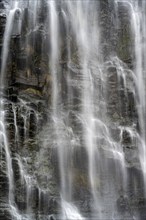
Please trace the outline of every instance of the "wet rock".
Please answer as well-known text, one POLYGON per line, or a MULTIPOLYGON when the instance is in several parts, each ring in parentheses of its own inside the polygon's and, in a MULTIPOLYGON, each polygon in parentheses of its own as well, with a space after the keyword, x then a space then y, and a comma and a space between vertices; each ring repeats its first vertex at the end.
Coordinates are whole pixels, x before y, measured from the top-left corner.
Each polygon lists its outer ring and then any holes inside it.
MULTIPOLYGON (((59 185, 61 180, 58 153, 58 147, 53 132, 51 113, 52 88, 53 82, 49 67, 51 45, 49 45, 50 33, 46 30, 44 22, 49 26, 48 13, 48 1, 42 0, 39 4, 38 14, 37 18, 38 26, 33 29, 30 23, 30 13, 29 8, 24 8, 23 12, 16 10, 14 28, 10 45, 10 49, 8 59, 8 66, 6 75, 7 87, 4 96, 6 99, 4 106, 6 112, 5 117, 13 168, 14 176, 14 182, 15 202, 20 212, 27 214, 27 210, 29 205, 31 215, 35 214, 34 219, 54 220, 61 209, 61 204, 59 192, 59 185), (22 28, 21 33, 18 27, 21 18, 22 20, 22 28), (19 156, 22 160, 22 171, 18 160, 19 156), (27 182, 29 178, 31 179, 29 183, 27 182)), ((143 177, 138 159, 138 150, 136 145, 128 133, 124 130, 121 141, 119 126, 131 126, 133 121, 137 125, 138 116, 132 91, 135 86, 133 81, 130 77, 126 75, 127 84, 125 89, 123 78, 118 75, 119 67, 111 57, 118 55, 121 60, 120 67, 126 71, 126 69, 132 70, 133 66, 134 55, 132 49, 133 39, 131 38, 129 24, 130 19, 127 11, 123 3, 119 3, 118 9, 120 26, 118 30, 114 22, 117 19, 114 7, 114 1, 104 0, 99 0, 96 5, 99 16, 99 23, 101 26, 101 45, 99 48, 100 53, 103 57, 104 67, 97 68, 97 73, 101 71, 107 77, 97 77, 93 84, 99 89, 95 99, 101 109, 106 103, 107 117, 109 118, 104 120, 107 125, 106 129, 110 131, 110 145, 105 138, 108 133, 99 140, 96 135, 104 133, 97 130, 95 136, 98 142, 96 150, 100 156, 100 165, 98 157, 95 162, 98 172, 95 185, 98 194, 100 194, 101 200, 104 196, 110 201, 105 201, 105 204, 115 202, 115 195, 118 194, 118 188, 123 187, 121 166, 117 151, 121 155, 123 151, 126 166, 124 172, 128 174, 128 193, 129 197, 125 197, 124 189, 114 205, 118 207, 118 211, 123 218, 133 218, 132 213, 138 212, 142 220, 145 220, 145 209, 146 205, 144 197, 143 177), (109 166, 105 172, 105 158, 109 166), (111 192, 107 189, 111 189, 113 198, 108 198, 111 192), (102 91, 106 88, 106 94, 102 91), (106 62, 110 60, 110 65, 106 62), (128 106, 124 105, 128 102, 128 106), (111 186, 108 185, 111 181, 111 186)), ((72 172, 73 197, 77 205, 80 209, 82 213, 86 213, 88 219, 93 209, 93 200, 90 192, 90 186, 88 170, 88 155, 84 145, 84 141, 82 137, 83 127, 82 117, 80 120, 82 91, 81 85, 82 77, 82 67, 79 65, 80 61, 79 51, 74 35, 68 37, 63 17, 63 13, 58 2, 58 9, 61 35, 59 65, 57 74, 60 80, 56 87, 59 88, 59 99, 60 109, 65 110, 65 115, 63 119, 64 127, 68 122, 68 118, 71 127, 64 139, 70 138, 71 140, 68 147, 72 147, 72 157, 69 162, 71 163, 70 171, 72 172), (68 39, 71 47, 70 54, 71 62, 68 62, 68 49, 66 45, 68 39), (71 96, 68 100, 67 92, 71 89, 71 96), (71 105, 70 111, 66 108, 71 105)), ((0 157, 2 158, 0 172, 0 201, 1 205, 0 214, 0 219, 5 220, 12 220, 9 210, 9 206, 7 208, 9 187, 6 162, 6 153, 4 149, 0 153, 0 157)), ((2 48, 3 42, 3 37, 6 21, 6 14, 0 13, 0 49, 2 48)), ((0 9, 4 9, 4 4, 0 0, 0 9)), ((104 205, 102 212, 110 212, 113 207, 108 210, 104 210, 104 205)), ((98 114, 99 109, 95 109, 95 115, 98 114)))

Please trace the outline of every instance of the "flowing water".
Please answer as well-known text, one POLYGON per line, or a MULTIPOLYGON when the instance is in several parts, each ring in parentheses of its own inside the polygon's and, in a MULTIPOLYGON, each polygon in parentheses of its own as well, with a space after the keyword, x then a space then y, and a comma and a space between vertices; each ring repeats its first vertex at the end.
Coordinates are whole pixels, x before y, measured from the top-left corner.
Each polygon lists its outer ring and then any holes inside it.
POLYGON ((1 70, 1 79, 0 83, 1 89, 0 111, 0 128, 1 138, 0 143, 1 147, 1 151, 5 150, 7 169, 7 173, 9 185, 9 189, 8 204, 13 207, 14 205, 14 189, 12 161, 11 155, 8 142, 5 124, 5 116, 4 105, 6 101, 3 97, 3 94, 5 81, 4 81, 6 69, 7 67, 7 62, 9 50, 10 41, 12 33, 14 19, 16 15, 20 13, 18 6, 18 2, 15 1, 12 5, 8 15, 7 22, 5 29, 5 31, 3 41, 2 57, 1 70))
MULTIPOLYGON (((146 175, 146 148, 145 127, 146 119, 145 104, 146 92, 145 84, 146 64, 146 0, 113 0, 109 1, 95 0, 80 0, 76 1, 70 0, 42 0, 21 0, 5 3, 6 21, 3 39, 1 57, 0 94, 0 138, 1 162, 1 174, 7 179, 8 189, 7 201, 3 202, 11 215, 10 219, 22 220, 45 219, 83 220, 88 219, 126 219, 145 219, 138 209, 138 201, 145 205, 146 175), (19 84, 22 89, 16 101, 7 99, 7 91, 9 83, 7 77, 12 50, 12 46, 16 43, 18 38, 20 43, 16 47, 20 47, 26 56, 26 62, 22 62, 26 69, 24 73, 20 70, 17 74, 22 82, 12 82, 11 88, 15 84, 19 84), (44 95, 46 100, 45 110, 47 114, 44 127, 42 127, 42 117, 38 105, 41 99, 41 91, 44 95), (9 123, 7 118, 10 113, 12 115, 14 128, 14 140, 11 145, 11 136, 8 131, 9 123), (55 204, 53 193, 56 186, 57 211, 49 209, 50 203, 55 204), (29 96, 29 92, 34 92, 36 88, 39 99, 36 103, 34 96, 29 96), (41 84, 41 70, 48 68, 43 77, 44 84, 41 84), (51 160, 55 153, 53 168, 50 168, 51 160), (110 20, 105 17, 113 10, 110 20), (18 191, 21 191, 21 198, 17 198, 18 191), (37 149, 34 156, 33 143, 37 149), (126 41, 129 48, 123 48, 126 41), (26 84, 30 86, 32 82, 33 88, 26 87, 26 84), (33 148, 27 154, 28 147, 33 148), (52 179, 56 182, 52 188, 52 179), (106 30, 109 35, 106 40, 106 30), (42 37, 39 42, 38 36, 42 37), (28 91, 25 95, 23 90, 28 91), (105 15, 103 10, 107 10, 105 15), (110 29, 108 26, 111 21, 110 29)), ((12 79, 18 77, 12 72, 12 79)), ((18 59, 17 53, 14 58, 18 59)))

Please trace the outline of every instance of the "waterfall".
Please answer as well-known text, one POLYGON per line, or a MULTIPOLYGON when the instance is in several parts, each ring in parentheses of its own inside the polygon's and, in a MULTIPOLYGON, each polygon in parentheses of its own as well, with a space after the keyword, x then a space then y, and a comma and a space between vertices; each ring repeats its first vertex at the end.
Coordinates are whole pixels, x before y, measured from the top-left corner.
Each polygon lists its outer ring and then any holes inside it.
POLYGON ((16 13, 20 13, 18 6, 18 2, 16 0, 14 3, 14 7, 12 4, 12 8, 10 11, 8 15, 7 22, 5 29, 3 44, 2 54, 1 57, 2 55, 1 74, 1 78, 0 85, 1 89, 0 108, 0 128, 1 138, 0 142, 1 148, 1 153, 3 150, 5 151, 7 168, 7 173, 9 184, 9 199, 8 204, 13 207, 14 205, 14 184, 13 173, 12 162, 11 153, 9 148, 9 144, 6 131, 5 123, 5 115, 4 106, 6 101, 3 97, 4 88, 5 80, 4 80, 7 69, 7 62, 9 50, 10 41, 12 32, 14 19, 16 15, 16 13))
POLYGON ((146 6, 144 1, 141 2, 141 6, 138 1, 117 1, 118 3, 122 3, 128 9, 130 16, 131 22, 131 33, 133 37, 134 45, 134 49, 135 63, 133 72, 135 85, 137 93, 135 96, 135 100, 137 108, 139 120, 140 137, 139 150, 139 156, 142 169, 143 170, 144 180, 145 181, 146 160, 145 158, 146 154, 145 149, 146 149, 145 132, 145 74, 145 23, 145 8, 146 6))
POLYGON ((146 48, 146 5, 145 0, 100 0, 96 1, 50 0, 16 0, 8 2, 3 0, 0 3, 0 49, 1 53, 0 60, 1 64, 0 71, 0 179, 0 218, 8 220, 12 219, 21 220, 66 220, 119 219, 144 220, 146 216, 146 141, 145 134, 146 130, 145 109, 146 105, 145 101, 146 95, 145 81, 146 67, 145 56, 146 48))
POLYGON ((137 78, 137 88, 138 92, 137 105, 139 117, 140 134, 141 138, 141 143, 139 147, 140 149, 140 160, 143 172, 144 172, 144 177, 145 179, 146 163, 146 157, 145 159, 146 154, 146 150, 145 127, 145 120, 144 122, 145 114, 145 106, 146 108, 145 101, 145 87, 144 64, 143 64, 145 57, 145 42, 143 42, 142 36, 145 36, 145 11, 145 5, 144 0, 142 3, 142 7, 144 8, 143 12, 142 10, 141 12, 138 6, 138 2, 135 2, 135 4, 131 6, 131 24, 132 22, 131 26, 134 36, 135 46, 134 51, 135 49, 135 61, 136 59, 135 68, 135 74, 137 78), (142 23, 142 19, 144 19, 143 21, 142 23))
POLYGON ((10 10, 8 18, 6 27, 4 37, 3 49, 2 54, 2 60, 1 75, 1 84, 3 87, 4 80, 4 76, 6 69, 6 65, 8 56, 9 48, 10 40, 12 32, 13 26, 14 18, 16 15, 16 13, 20 13, 18 7, 18 2, 16 1, 14 5, 14 10, 13 8, 10 10))

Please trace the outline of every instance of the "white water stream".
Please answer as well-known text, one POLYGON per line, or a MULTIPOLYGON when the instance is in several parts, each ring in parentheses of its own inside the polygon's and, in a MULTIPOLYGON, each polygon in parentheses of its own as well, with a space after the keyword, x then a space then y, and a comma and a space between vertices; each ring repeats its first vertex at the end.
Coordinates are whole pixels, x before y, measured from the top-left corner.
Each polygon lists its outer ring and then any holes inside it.
MULTIPOLYGON (((33 75, 35 68, 31 71, 31 56, 34 52, 37 41, 36 34, 43 27, 45 36, 41 46, 40 57, 43 64, 43 52, 47 50, 48 68, 48 76, 51 83, 51 93, 48 99, 48 118, 46 122, 46 127, 51 129, 51 133, 45 131, 46 139, 42 141, 40 160, 48 147, 48 153, 51 148, 56 149, 57 159, 57 163, 59 175, 57 184, 61 203, 60 208, 56 216, 64 220, 105 219, 121 219, 116 201, 120 198, 124 198, 124 202, 128 198, 129 176, 129 169, 135 165, 142 171, 144 185, 146 190, 146 140, 145 136, 146 128, 146 105, 145 101, 146 95, 145 81, 146 67, 146 4, 145 0, 112 0, 115 15, 114 26, 117 32, 120 25, 120 6, 127 10, 129 20, 129 34, 133 43, 133 58, 133 65, 131 69, 119 56, 116 50, 106 61, 102 49, 102 29, 100 9, 101 2, 86 0, 71 1, 45 0, 47 15, 42 23, 40 16, 41 2, 30 0, 26 1, 11 1, 9 12, 7 18, 3 39, 3 44, 1 56, 1 69, 0 88, 1 92, 0 101, 0 150, 5 152, 9 192, 8 204, 15 219, 25 219, 32 220, 37 218, 34 213, 33 200, 33 195, 38 196, 38 212, 40 215, 42 207, 41 201, 47 201, 48 192, 41 188, 35 178, 36 173, 31 176, 26 170, 29 165, 29 157, 22 158, 16 154, 16 161, 18 165, 20 174, 21 185, 26 185, 26 213, 21 213, 17 208, 15 201, 15 190, 14 175, 12 159, 12 151, 9 147, 8 135, 6 131, 5 110, 5 105, 6 101, 4 97, 8 59, 11 48, 11 39, 14 34, 21 34, 21 23, 19 20, 22 12, 22 18, 27 8, 29 17, 28 26, 29 30, 25 37, 25 44, 26 48, 22 48, 27 52, 27 68, 26 73, 28 77, 33 75), (90 209, 85 214, 79 203, 79 198, 75 198, 77 193, 85 199, 85 192, 81 193, 82 189, 87 188, 88 194, 87 196, 90 201, 90 209), (129 116, 129 93, 132 94, 137 113, 137 121, 133 119, 126 121, 129 116), (129 156, 133 148, 134 143, 137 147, 137 156, 136 161, 133 166, 133 161, 135 157, 134 153, 129 156), (110 117, 108 113, 111 99, 113 101, 112 105, 114 118, 110 117), (130 146, 124 143, 124 136, 129 138, 131 142, 130 146), (78 155, 80 163, 75 164, 75 154, 78 155), (67 50, 63 61, 61 60, 63 55, 63 50, 67 50), (112 136, 112 131, 117 132, 116 138, 112 136), (115 96, 117 97, 118 107, 114 100, 115 96), (122 90, 123 97, 119 95, 122 90), (113 81, 109 78, 114 76, 113 81), (110 90, 115 92, 111 95, 110 90), (33 46, 29 47, 32 41, 33 46), (121 193, 124 197, 119 197, 121 193), (61 66, 65 65, 66 69, 61 66), (123 109, 125 114, 123 117, 123 109), (83 165, 84 169, 80 169, 83 165), (79 187, 75 186, 79 183, 79 187), (34 192, 37 187, 36 194, 34 192)), ((30 144, 29 139, 30 117, 33 111, 36 119, 36 127, 39 126, 39 114, 27 105, 31 104, 21 98, 19 99, 20 115, 23 121, 23 135, 25 146, 30 144)), ((18 123, 17 105, 11 102, 14 119, 15 137, 15 146, 20 147, 21 140, 18 123)), ((127 206, 130 211, 125 214, 121 214, 123 219, 140 219, 136 211, 132 212, 128 205, 127 206)), ((47 218, 54 219, 54 213, 48 213, 47 218)), ((135 183, 135 192, 137 186, 135 183)))

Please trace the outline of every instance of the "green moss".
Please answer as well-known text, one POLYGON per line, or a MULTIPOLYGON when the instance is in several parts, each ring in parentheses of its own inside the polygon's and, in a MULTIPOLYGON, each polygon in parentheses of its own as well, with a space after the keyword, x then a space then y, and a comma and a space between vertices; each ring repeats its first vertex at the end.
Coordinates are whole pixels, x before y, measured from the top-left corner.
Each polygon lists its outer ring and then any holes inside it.
POLYGON ((25 90, 25 93, 33 95, 40 96, 41 98, 42 95, 40 91, 36 89, 32 88, 29 88, 25 90))
MULTIPOLYGON (((82 187, 87 189, 90 188, 90 184, 88 176, 88 174, 80 170, 75 170, 77 169, 73 170, 73 185, 75 185, 77 187, 82 187)), ((96 177, 95 181, 95 185, 97 189, 98 190, 100 186, 100 182, 99 178, 96 177)))
POLYGON ((75 51, 72 55, 72 59, 73 63, 74 63, 78 65, 80 64, 79 59, 78 51, 75 51))
POLYGON ((117 50, 118 56, 119 56, 121 60, 125 61, 129 59, 131 56, 130 52, 130 48, 132 44, 132 38, 130 32, 130 28, 128 24, 126 25, 124 25, 121 30, 121 34, 120 32, 117 46, 117 50))

